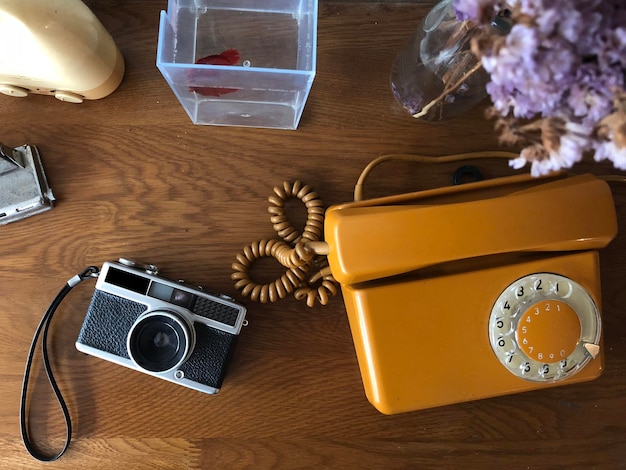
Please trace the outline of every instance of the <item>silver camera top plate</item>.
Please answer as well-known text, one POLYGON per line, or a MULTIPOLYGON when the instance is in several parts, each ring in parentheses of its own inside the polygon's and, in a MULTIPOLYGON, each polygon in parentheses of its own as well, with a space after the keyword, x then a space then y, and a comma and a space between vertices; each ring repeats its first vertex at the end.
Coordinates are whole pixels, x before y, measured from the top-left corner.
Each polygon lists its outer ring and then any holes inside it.
POLYGON ((140 263, 132 263, 136 266, 115 262, 104 262, 96 284, 97 289, 146 305, 146 312, 164 309, 177 312, 186 318, 192 315, 194 321, 203 323, 208 326, 233 334, 238 335, 245 324, 246 308, 235 302, 229 297, 221 295, 214 295, 189 286, 183 283, 179 283, 136 267, 140 263), (210 308, 219 306, 222 308, 210 308))
POLYGON ((16 148, 12 148, 0 143, 0 226, 52 209, 54 198, 52 191, 49 186, 45 175, 38 150, 35 146, 25 145, 16 148))

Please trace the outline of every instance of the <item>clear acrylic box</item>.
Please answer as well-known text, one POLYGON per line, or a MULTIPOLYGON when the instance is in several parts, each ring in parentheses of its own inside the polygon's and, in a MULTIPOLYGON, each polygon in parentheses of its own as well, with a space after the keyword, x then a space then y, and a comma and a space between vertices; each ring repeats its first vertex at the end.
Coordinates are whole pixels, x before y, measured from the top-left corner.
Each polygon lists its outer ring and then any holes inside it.
POLYGON ((314 78, 316 62, 317 0, 169 0, 167 12, 161 11, 157 56, 157 66, 194 124, 292 129, 297 129, 314 78))

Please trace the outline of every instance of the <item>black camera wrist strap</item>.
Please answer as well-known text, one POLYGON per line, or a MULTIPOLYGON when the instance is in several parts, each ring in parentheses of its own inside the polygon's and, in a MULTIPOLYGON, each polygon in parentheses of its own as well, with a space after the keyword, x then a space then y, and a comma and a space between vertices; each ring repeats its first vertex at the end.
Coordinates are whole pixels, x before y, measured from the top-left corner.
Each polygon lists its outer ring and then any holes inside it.
POLYGON ((72 288, 84 280, 98 276, 99 269, 91 265, 81 273, 73 277, 68 281, 57 295, 48 308, 37 327, 30 346, 23 379, 20 408, 20 422, 21 434, 24 445, 32 457, 43 462, 53 462, 63 455, 69 446, 72 429, 69 411, 54 377, 50 362, 47 345, 48 333, 51 320, 56 310, 72 288), (35 448, 29 436, 27 394, 34 354, 39 337, 42 332, 42 354, 44 367, 50 384, 53 390, 64 416, 66 427, 66 438, 62 449, 55 456, 44 455, 35 448))

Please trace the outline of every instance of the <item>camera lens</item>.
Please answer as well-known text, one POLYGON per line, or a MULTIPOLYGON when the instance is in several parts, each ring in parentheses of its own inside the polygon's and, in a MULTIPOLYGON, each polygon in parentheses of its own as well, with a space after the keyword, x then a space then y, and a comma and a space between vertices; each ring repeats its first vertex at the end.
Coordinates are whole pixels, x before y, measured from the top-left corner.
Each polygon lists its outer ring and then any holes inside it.
POLYGON ((141 317, 133 326, 129 334, 128 345, 128 352, 137 365, 151 372, 163 372, 174 368, 184 360, 190 348, 190 340, 189 329, 182 319, 173 314, 166 312, 154 312, 141 317))

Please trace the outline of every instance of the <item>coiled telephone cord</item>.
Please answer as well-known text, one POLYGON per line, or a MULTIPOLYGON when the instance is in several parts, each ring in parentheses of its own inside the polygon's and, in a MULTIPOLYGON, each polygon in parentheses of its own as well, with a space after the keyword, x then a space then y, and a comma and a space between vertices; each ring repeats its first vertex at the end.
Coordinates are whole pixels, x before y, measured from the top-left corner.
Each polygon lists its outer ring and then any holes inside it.
POLYGON ((268 199, 269 205, 268 210, 273 227, 280 239, 264 239, 246 246, 236 257, 236 261, 232 265, 233 272, 231 278, 243 296, 262 303, 273 302, 284 298, 292 292, 297 300, 305 300, 309 307, 315 306, 316 301, 325 306, 338 291, 338 285, 331 273, 327 261, 323 255, 327 254, 326 244, 320 241, 323 235, 324 205, 316 192, 308 185, 296 181, 292 183, 283 181, 282 187, 273 187, 273 193, 268 199), (259 284, 250 278, 249 272, 253 264, 262 257, 273 257, 288 269, 277 279, 267 284, 259 284), (297 198, 306 206, 307 218, 302 234, 293 226, 287 217, 285 203, 289 198, 297 198))

